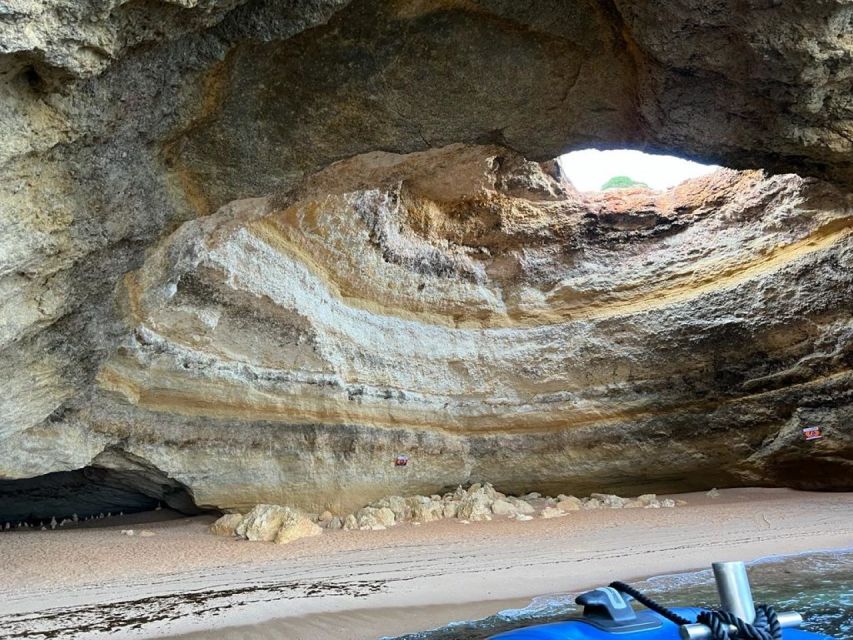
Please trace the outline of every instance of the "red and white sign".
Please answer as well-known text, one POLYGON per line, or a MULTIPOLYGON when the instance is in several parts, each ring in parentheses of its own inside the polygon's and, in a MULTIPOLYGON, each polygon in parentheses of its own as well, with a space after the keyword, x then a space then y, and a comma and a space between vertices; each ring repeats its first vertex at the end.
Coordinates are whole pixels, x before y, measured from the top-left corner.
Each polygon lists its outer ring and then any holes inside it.
POLYGON ((823 438, 820 427, 807 427, 802 429, 803 436, 806 441, 809 441, 823 438))

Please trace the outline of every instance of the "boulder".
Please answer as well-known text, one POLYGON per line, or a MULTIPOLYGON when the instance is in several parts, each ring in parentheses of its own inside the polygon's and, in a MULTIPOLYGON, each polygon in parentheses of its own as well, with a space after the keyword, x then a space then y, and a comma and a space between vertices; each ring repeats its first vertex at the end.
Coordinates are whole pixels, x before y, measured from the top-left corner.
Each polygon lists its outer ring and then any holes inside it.
POLYGON ((566 512, 560 509, 552 507, 547 507, 540 512, 540 517, 545 519, 549 519, 561 517, 568 515, 566 512))
POLYGON ((394 511, 388 507, 380 507, 376 512, 376 517, 378 521, 386 527, 395 525, 396 520, 396 515, 394 511))
POLYGON ((510 516, 514 515, 518 512, 516 506, 510 502, 502 499, 498 499, 493 502, 491 506, 492 511, 495 515, 510 516))
POLYGON ((583 504, 581 500, 573 496, 558 496, 557 508, 567 512, 580 510, 583 504))
POLYGON ((449 501, 444 503, 442 510, 442 514, 443 518, 452 518, 456 517, 458 512, 459 506, 459 502, 455 501, 449 501))
POLYGON ((286 544, 298 539, 320 535, 324 529, 312 521, 307 517, 292 509, 286 509, 282 523, 274 539, 276 544, 286 544))
POLYGON ((514 497, 506 498, 515 508, 518 513, 527 515, 531 514, 535 512, 535 508, 526 501, 522 499, 514 497))
POLYGON ((445 504, 441 502, 441 497, 436 500, 424 496, 414 496, 406 500, 411 512, 411 517, 413 521, 424 523, 441 519, 443 515, 445 504))
POLYGON ((390 509, 394 514, 395 519, 398 523, 411 518, 411 509, 406 499, 401 496, 389 496, 373 503, 371 506, 390 509))
POLYGON ((356 517, 358 524, 358 528, 364 530, 383 530, 395 524, 395 516, 393 511, 387 507, 365 507, 357 512, 356 517))
POLYGON ((232 513, 223 515, 210 525, 209 530, 212 534, 227 537, 232 537, 236 535, 236 531, 238 526, 243 519, 243 515, 238 513, 232 513))
POLYGON ((236 529, 236 535, 252 541, 265 541, 270 542, 274 540, 282 524, 289 509, 278 505, 259 504, 243 517, 236 529))
POLYGON ((493 502, 487 495, 485 491, 479 490, 470 494, 460 502, 457 514, 457 518, 473 521, 480 521, 491 520, 491 506, 493 502))

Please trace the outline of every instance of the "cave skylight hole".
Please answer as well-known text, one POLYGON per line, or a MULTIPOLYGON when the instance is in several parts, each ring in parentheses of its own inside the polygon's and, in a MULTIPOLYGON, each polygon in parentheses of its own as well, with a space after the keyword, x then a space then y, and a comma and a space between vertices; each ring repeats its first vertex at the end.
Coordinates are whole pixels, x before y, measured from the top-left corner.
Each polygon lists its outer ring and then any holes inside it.
POLYGON ((686 180, 706 175, 720 168, 716 165, 707 165, 673 156, 652 154, 634 150, 610 150, 587 149, 571 152, 560 157, 559 161, 564 176, 568 178, 578 190, 583 192, 605 190, 630 186, 646 186, 655 190, 664 190, 677 185, 686 180))

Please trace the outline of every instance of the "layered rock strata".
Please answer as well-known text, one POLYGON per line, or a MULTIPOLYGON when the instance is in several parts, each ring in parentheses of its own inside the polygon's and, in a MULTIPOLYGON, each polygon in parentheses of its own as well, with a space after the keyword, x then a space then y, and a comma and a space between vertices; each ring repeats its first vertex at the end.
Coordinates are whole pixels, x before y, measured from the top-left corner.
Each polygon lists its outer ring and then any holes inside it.
MULTIPOLYGON (((143 268, 127 275, 116 294, 128 332, 100 369, 85 426, 87 442, 110 443, 189 487, 198 504, 233 509, 269 502, 345 512, 382 495, 426 493, 487 477, 508 493, 534 488, 572 492, 709 488, 744 483, 819 488, 843 487, 849 479, 851 388, 851 213, 847 197, 827 184, 801 178, 724 170, 662 193, 639 190, 580 195, 560 177, 557 165, 531 163, 504 148, 455 146, 411 155, 372 153, 333 165, 284 195, 234 202, 211 216, 186 223, 148 254, 143 268), (823 427, 824 439, 805 443, 800 429, 815 424, 823 427), (408 455, 406 466, 394 466, 397 455, 408 455)), ((63 430, 42 432, 43 441, 61 441, 63 430)))
MULTIPOLYGON (((403 407, 342 411, 337 399, 287 415, 302 433, 282 442, 277 390, 248 450, 239 442, 223 450, 239 410, 185 415, 127 405, 106 406, 97 377, 117 368, 116 351, 130 328, 116 308, 115 286, 143 264, 145 253, 182 224, 246 198, 294 192, 307 176, 338 160, 378 149, 407 153, 455 143, 498 143, 540 161, 575 147, 628 145, 695 156, 738 168, 761 167, 825 179, 847 192, 851 179, 851 26, 853 6, 837 2, 631 2, 320 0, 302 3, 232 0, 121 2, 17 0, 0 7, 0 359, 0 477, 23 478, 87 467, 125 469, 137 463, 121 452, 144 443, 176 469, 204 504, 228 504, 253 481, 229 481, 214 491, 217 455, 241 456, 267 489, 280 479, 282 456, 307 465, 313 450, 354 451, 339 483, 353 488, 349 503, 373 493, 379 462, 403 449, 434 451, 422 465, 456 469, 451 484, 475 477, 498 478, 469 460, 500 460, 508 437, 542 424, 537 462, 511 481, 550 482, 556 466, 573 467, 574 483, 636 438, 642 470, 658 443, 618 429, 599 432, 602 441, 587 458, 557 461, 552 451, 584 447, 538 417, 499 420, 494 440, 486 436, 490 415, 470 407, 454 416, 408 402, 435 372, 426 366, 423 383, 391 385, 409 394, 403 407), (366 453, 363 442, 387 443, 366 453)), ((847 301, 841 292, 849 253, 828 251, 838 262, 789 285, 787 269, 821 253, 796 244, 791 254, 778 254, 779 292, 791 290, 792 310, 753 301, 741 312, 722 299, 718 308, 732 311, 728 330, 720 317, 692 326, 697 336, 629 332, 647 347, 661 346, 662 377, 707 365, 721 380, 665 389, 663 406, 676 396, 699 415, 756 376, 775 376, 814 348, 814 359, 783 375, 789 388, 837 370, 835 328, 847 301), (760 349, 770 357, 765 367, 733 365, 740 343, 752 343, 753 334, 764 336, 741 350, 749 363, 760 349), (743 320, 768 311, 760 330, 743 320), (711 343, 728 345, 712 358, 711 343)), ((547 272, 563 268, 544 258, 545 284, 508 286, 516 301, 502 294, 506 276, 476 275, 485 261, 465 251, 504 240, 473 237, 502 217, 486 210, 480 223, 442 222, 427 211, 412 215, 407 228, 437 245, 443 279, 405 278, 422 293, 339 285, 350 306, 432 326, 485 331, 475 342, 447 341, 458 357, 502 332, 551 333, 572 313, 593 314, 571 295, 560 301, 547 272), (457 274, 462 279, 445 304, 436 297, 457 274)), ((691 462, 689 450, 668 482, 674 486, 712 471, 725 482, 800 482, 804 486, 836 486, 849 472, 837 446, 808 467, 783 444, 747 439, 739 458, 774 448, 775 472, 714 471, 728 435, 719 437, 715 420, 705 431, 716 444, 691 462)), ((759 230, 786 247, 809 236, 814 219, 848 207, 842 196, 778 176, 788 187, 774 200, 743 204, 746 260, 759 230), (790 197, 808 212, 781 219, 775 203, 790 197), (785 230, 758 220, 765 209, 785 230)), ((762 418, 761 432, 769 434, 796 409, 806 409, 803 420, 838 424, 850 389, 799 395, 762 418)), ((513 230, 512 253, 536 256, 574 235, 533 225, 529 235, 513 230)), ((432 398, 438 407, 457 376, 475 378, 491 366, 538 367, 518 355, 460 363, 432 398)), ((495 405, 526 406, 537 392, 497 381, 482 393, 495 405)), ((315 256, 326 283, 359 261, 334 252, 332 242, 315 256)), ((616 367, 615 385, 644 377, 661 385, 652 361, 616 367)), ((302 349, 308 370, 326 376, 350 357, 310 356, 302 349)), ((258 352, 271 370, 290 370, 269 353, 278 342, 259 329, 258 352)), ((405 480, 413 491, 434 483, 442 474, 413 472, 415 459, 405 480)), ((579 370, 587 355, 606 361, 597 332, 588 351, 568 352, 579 370)), ((385 390, 383 375, 360 374, 341 381, 385 390)), ((623 460, 612 468, 614 483, 642 476, 623 460)), ((542 389, 558 389, 564 375, 547 364, 542 389)), ((619 229, 619 210, 601 237, 603 254, 619 229)), ((244 504, 286 501, 251 488, 244 504)), ((362 186, 392 194, 374 170, 362 186)), ((567 253, 599 253, 590 237, 567 253)), ((584 277, 600 292, 604 273, 593 268, 584 277)), ((734 417, 724 433, 753 432, 734 417)), ((601 388, 601 374, 591 365, 588 388, 601 388)), ((252 319, 277 318, 278 301, 252 319)), ((315 479, 311 472, 297 485, 306 496, 315 479)), ((401 478, 397 468, 382 481, 390 489, 401 478)), ((588 205, 598 220, 609 204, 588 205)), ((366 372, 377 357, 371 349, 364 354, 366 372)), ((591 326, 617 320, 579 317, 591 326)), ((395 248, 400 268, 413 268, 395 248)), ((508 183, 496 191, 516 197, 508 183)), ((465 381, 459 394, 479 387, 465 381)), ((670 429, 655 430, 664 443, 670 429)), ((588 489, 599 489, 594 471, 588 489)))

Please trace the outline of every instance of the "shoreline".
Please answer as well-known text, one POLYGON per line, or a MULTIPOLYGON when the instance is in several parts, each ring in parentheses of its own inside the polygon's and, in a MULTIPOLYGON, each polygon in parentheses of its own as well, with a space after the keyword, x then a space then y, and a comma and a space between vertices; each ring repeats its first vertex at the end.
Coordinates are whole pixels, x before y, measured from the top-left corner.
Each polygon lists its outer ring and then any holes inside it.
POLYGON ((617 579, 627 580, 705 569, 715 560, 746 560, 826 549, 848 549, 853 541, 853 493, 803 493, 784 489, 728 489, 715 499, 696 493, 673 496, 687 501, 687 506, 663 510, 607 510, 575 512, 563 518, 525 522, 498 520, 467 525, 446 521, 417 526, 403 525, 383 531, 334 532, 282 546, 218 538, 206 533, 209 516, 145 524, 156 536, 132 539, 119 533, 125 525, 61 531, 0 534, 0 560, 6 570, 0 593, 0 638, 144 638, 165 637, 202 638, 372 639, 440 627, 452 621, 479 618, 507 608, 522 608, 538 595, 579 591, 617 579))

